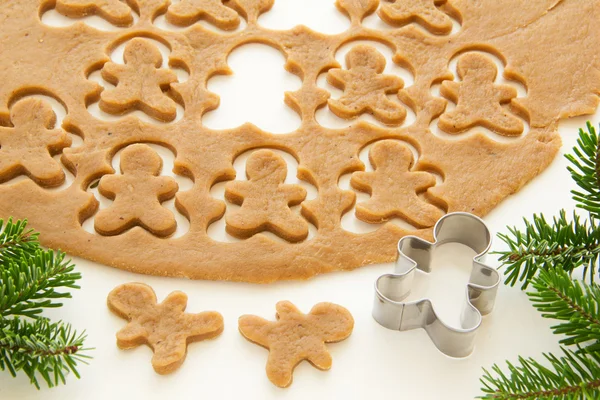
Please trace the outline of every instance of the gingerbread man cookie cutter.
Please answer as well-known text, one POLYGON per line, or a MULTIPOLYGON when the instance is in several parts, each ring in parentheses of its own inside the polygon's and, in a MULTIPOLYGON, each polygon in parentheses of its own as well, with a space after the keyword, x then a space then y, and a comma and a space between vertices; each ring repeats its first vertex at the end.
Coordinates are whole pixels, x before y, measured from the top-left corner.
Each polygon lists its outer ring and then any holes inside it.
POLYGON ((380 276, 375 284, 375 300, 372 314, 375 320, 385 328, 402 331, 423 328, 440 351, 451 357, 466 357, 473 351, 476 332, 482 322, 482 316, 492 312, 500 279, 498 271, 484 264, 484 257, 491 247, 492 237, 490 230, 480 218, 465 212, 448 213, 438 221, 434 228, 434 243, 412 236, 406 236, 398 242, 398 255, 394 273, 380 276), (430 300, 426 298, 415 301, 402 302, 410 293, 412 282, 417 269, 426 272, 430 272, 432 256, 435 248, 446 243, 459 243, 469 247, 477 253, 473 260, 473 267, 467 287, 467 300, 461 315, 461 328, 451 327, 439 318, 430 300))

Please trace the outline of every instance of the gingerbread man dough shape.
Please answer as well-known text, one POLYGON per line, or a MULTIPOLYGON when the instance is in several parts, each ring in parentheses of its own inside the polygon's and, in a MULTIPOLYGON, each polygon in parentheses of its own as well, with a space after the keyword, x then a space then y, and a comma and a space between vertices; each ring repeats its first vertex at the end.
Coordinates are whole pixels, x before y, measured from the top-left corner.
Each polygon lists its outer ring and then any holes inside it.
POLYGON ((354 319, 347 309, 332 303, 320 303, 314 306, 309 314, 303 314, 291 303, 287 301, 282 301, 276 304, 276 322, 271 322, 257 316, 245 315, 239 318, 239 330, 246 339, 268 349, 269 353, 266 369, 268 379, 278 387, 288 387, 292 382, 293 369, 303 360, 307 360, 316 367, 322 370, 329 370, 332 365, 332 358, 324 343, 340 342, 350 336, 354 326, 354 319))
POLYGON ((101 178, 98 187, 99 192, 104 196, 115 201, 111 206, 103 210, 99 211, 95 219, 95 230, 102 235, 117 235, 134 226, 140 226, 158 236, 165 237, 175 232, 177 224, 171 211, 161 206, 161 203, 174 197, 178 189, 178 185, 173 178, 159 175, 162 168, 162 159, 152 148, 143 144, 133 144, 122 151, 120 166, 122 175, 106 175, 101 178))
POLYGON ((221 29, 228 30, 233 30, 239 26, 240 20, 238 13, 232 9, 223 5, 223 0, 181 0, 180 2, 171 4, 166 15, 167 20, 172 23, 179 26, 188 26, 199 20, 204 19, 221 29))
POLYGON ((71 145, 71 141, 68 135, 61 129, 54 129, 56 122, 56 116, 50 105, 44 100, 33 98, 25 98, 15 103, 10 110, 10 119, 13 127, 0 127, 0 182, 4 182, 22 174, 26 175, 39 185, 47 187, 57 186, 64 182, 65 175, 60 165, 52 157, 71 145))
POLYGON ((306 191, 302 186, 296 185, 284 184, 287 174, 287 164, 283 158, 270 150, 261 150, 253 153, 247 160, 246 170, 248 181, 236 181, 226 184, 225 197, 231 203, 241 205, 241 209, 226 217, 226 229, 228 233, 240 238, 247 238, 262 231, 268 230, 291 242, 303 241, 308 235, 308 224, 303 218, 293 212, 289 207, 299 204, 306 198, 306 191))
POLYGON ((192 342, 213 338, 219 335, 223 330, 224 325, 222 315, 216 312, 204 312, 196 314, 185 313, 187 302, 187 295, 179 291, 172 292, 161 304, 157 304, 156 294, 150 286, 140 283, 127 283, 119 286, 111 291, 107 300, 107 304, 110 310, 120 317, 129 321, 127 325, 117 333, 117 346, 122 349, 129 349, 145 344, 152 348, 153 352, 152 364, 155 371, 160 374, 168 374, 179 368, 185 359, 187 351, 187 345, 192 342))
POLYGON ((71 18, 81 18, 91 14, 95 14, 106 20, 110 23, 117 26, 127 26, 133 23, 132 11, 126 2, 118 0, 57 0, 55 8, 58 13, 71 18))
POLYGON ((357 218, 369 223, 382 223, 394 217, 402 218, 417 227, 422 228, 433 226, 443 214, 441 210, 419 198, 418 194, 435 185, 436 181, 433 175, 426 172, 411 171, 413 156, 410 150, 404 145, 391 139, 375 143, 369 153, 369 160, 375 171, 371 172, 354 172, 351 178, 351 185, 356 189, 371 194, 371 198, 365 202, 357 204, 356 209, 357 218))
POLYGON ((446 0, 395 0, 395 1, 382 4, 378 15, 385 21, 391 25, 397 26, 417 22, 434 34, 449 34, 452 30, 452 23, 451 18, 435 6, 446 3, 446 0))
POLYGON ((101 72, 103 79, 117 87, 113 89, 105 90, 101 93, 101 99, 99 105, 102 110, 110 114, 119 115, 138 109, 150 116, 161 121, 173 121, 176 117, 176 102, 164 93, 169 88, 171 83, 177 82, 177 76, 173 71, 160 68, 163 60, 160 51, 150 41, 140 38, 134 38, 126 45, 123 56, 125 64, 120 64, 108 62, 104 65, 101 72))
POLYGON ((390 100, 386 94, 397 93, 403 86, 403 80, 396 76, 382 74, 386 64, 385 57, 370 45, 356 45, 346 55, 347 70, 337 69, 332 69, 328 71, 327 79, 330 84, 345 91, 339 99, 329 99, 328 104, 331 111, 339 117, 347 119, 354 118, 366 112, 371 113, 379 120, 387 124, 399 124, 406 118, 406 110, 401 105, 390 100))
POLYGON ((439 92, 445 97, 456 103, 456 108, 441 115, 438 124, 439 128, 450 134, 457 134, 476 126, 482 126, 502 135, 509 136, 518 136, 523 132, 524 128, 522 121, 507 111, 502 105, 507 103, 517 96, 517 90, 507 85, 499 85, 494 83, 497 75, 497 67, 489 57, 479 53, 468 53, 459 57, 457 68, 457 73, 462 82, 448 81, 443 81, 439 92))

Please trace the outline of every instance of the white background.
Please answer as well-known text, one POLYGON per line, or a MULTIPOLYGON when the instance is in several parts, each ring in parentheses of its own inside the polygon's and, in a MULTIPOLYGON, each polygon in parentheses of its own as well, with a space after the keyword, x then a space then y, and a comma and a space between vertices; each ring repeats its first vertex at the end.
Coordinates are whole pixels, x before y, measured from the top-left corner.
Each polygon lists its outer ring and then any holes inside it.
MULTIPOLYGON (((225 399, 240 397, 248 399, 333 399, 340 398, 467 399, 479 395, 481 368, 509 359, 515 361, 518 355, 540 357, 542 352, 556 351, 558 338, 549 331, 552 321, 543 320, 519 289, 501 286, 494 312, 485 318, 478 334, 474 353, 465 359, 452 359, 439 352, 422 329, 403 333, 384 329, 372 319, 373 283, 378 276, 392 270, 391 264, 364 267, 355 271, 329 274, 304 282, 284 282, 267 285, 182 280, 136 275, 79 259, 74 259, 82 274, 81 287, 62 308, 48 312, 49 317, 72 322, 78 330, 87 329, 87 345, 94 348, 89 366, 80 366, 81 380, 70 377, 66 386, 36 391, 22 374, 14 380, 6 372, 0 374, 0 399, 105 399, 138 398, 142 399, 187 398, 225 399), (105 297, 115 286, 132 281, 145 282, 154 288, 160 301, 173 290, 182 290, 189 295, 188 312, 216 310, 224 316, 225 330, 217 339, 191 344, 186 361, 179 370, 168 376, 158 376, 150 366, 151 350, 144 346, 128 351, 118 350, 114 335, 126 322, 109 313, 105 297), (306 313, 317 302, 330 301, 347 307, 355 318, 355 329, 349 340, 328 346, 334 359, 331 371, 319 371, 304 361, 295 369, 293 385, 281 390, 268 382, 264 369, 268 351, 247 341, 237 331, 237 320, 240 315, 250 313, 273 319, 276 301, 291 300, 306 313)), ((273 49, 259 45, 249 45, 236 50, 228 59, 235 76, 212 78, 209 89, 220 95, 222 108, 205 117, 205 124, 215 128, 235 126, 249 120, 276 133, 291 132, 300 123, 297 115, 283 104, 283 90, 296 90, 300 80, 283 70, 284 57, 273 49)), ((560 208, 573 209, 569 191, 574 186, 566 169, 567 163, 563 156, 575 143, 578 129, 590 118, 596 126, 600 120, 600 112, 591 117, 582 117, 562 122, 559 128, 565 144, 551 166, 518 193, 503 202, 485 218, 493 232, 506 231, 505 225, 521 225, 521 218, 539 211, 553 217, 560 208)), ((442 317, 455 322, 460 312, 472 254, 449 244, 437 251, 433 274, 418 278, 412 299, 422 295, 432 297, 442 317)), ((336 11, 331 0, 277 0, 275 7, 258 21, 269 27, 284 30, 300 23, 328 33, 342 32, 348 25, 348 20, 336 11)), ((220 240, 234 240, 225 234, 222 221, 211 226, 210 235, 220 240)), ((347 213, 343 226, 359 232, 367 228, 347 213)), ((326 110, 319 117, 321 123, 334 128, 342 124, 326 110)), ((165 159, 165 175, 170 173, 172 154, 160 152, 165 159)), ((51 14, 45 21, 58 24, 71 23, 51 14)), ((388 57, 387 72, 395 70, 384 47, 379 49, 388 57)), ((295 165, 290 162, 289 181, 295 181, 295 165)), ((242 160, 235 164, 242 179, 244 164, 242 160)), ((100 118, 109 118, 96 108, 90 111, 100 118)), ((213 195, 222 196, 223 187, 214 187, 213 195)), ((496 239, 494 249, 503 249, 503 243, 496 239)), ((87 221, 86 229, 93 229, 93 221, 87 221)), ((367 23, 380 26, 371 16, 367 23)), ((402 76, 409 85, 411 76, 402 76)), ((180 178, 180 186, 189 185, 180 178)), ((96 23, 92 17, 87 23, 96 23)))

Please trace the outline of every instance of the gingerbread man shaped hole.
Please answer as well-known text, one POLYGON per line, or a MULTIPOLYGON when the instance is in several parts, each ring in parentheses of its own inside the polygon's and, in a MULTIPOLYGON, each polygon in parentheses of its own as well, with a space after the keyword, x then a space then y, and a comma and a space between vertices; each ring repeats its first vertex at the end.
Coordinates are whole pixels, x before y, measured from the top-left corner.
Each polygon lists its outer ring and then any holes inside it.
POLYGON ((330 84, 344 91, 343 95, 338 99, 330 99, 328 103, 330 110, 340 118, 351 119, 359 116, 364 113, 370 113, 383 123, 394 125, 402 123, 407 115, 406 111, 401 104, 391 101, 386 95, 396 93, 403 87, 404 83, 402 79, 396 76, 383 74, 386 63, 385 57, 370 45, 356 45, 346 56, 347 70, 337 69, 329 70, 327 79, 330 84))
POLYGON ((99 107, 105 112, 115 115, 120 115, 138 109, 155 119, 167 122, 173 121, 177 115, 176 103, 167 93, 171 84, 177 82, 177 75, 169 69, 160 68, 163 60, 161 53, 155 45, 143 38, 134 38, 126 45, 123 56, 124 64, 109 62, 104 65, 101 71, 102 78, 117 87, 102 91, 99 107))
POLYGON ((164 237, 168 236, 175 232, 177 226, 175 218, 172 212, 162 206, 161 203, 174 197, 178 189, 178 185, 173 178, 159 175, 162 168, 162 159, 152 148, 143 144, 136 144, 128 147, 122 152, 120 166, 122 175, 106 175, 101 178, 98 187, 99 192, 104 196, 115 201, 109 208, 99 211, 95 219, 94 224, 96 231, 103 235, 117 235, 135 226, 140 226, 157 236, 164 237))
POLYGON ((10 114, 11 127, 0 127, 0 182, 4 182, 21 175, 26 175, 40 186, 51 187, 58 186, 64 182, 65 174, 58 162, 52 157, 71 145, 71 140, 65 131, 61 129, 55 129, 56 121, 56 115, 49 103, 43 100, 34 98, 26 98, 17 102, 11 107, 10 114))
POLYGON ((497 68, 491 58, 479 53, 468 53, 459 57, 457 65, 457 72, 460 82, 450 81, 443 81, 440 90, 441 94, 456 104, 456 108, 441 115, 438 124, 439 128, 450 134, 458 134, 476 126, 482 126, 503 136, 517 136, 522 134, 524 130, 524 125, 522 121, 502 106, 508 103, 517 96, 517 90, 511 86, 503 84, 496 84, 497 68))
POLYGON ((297 205, 306 199, 307 192, 302 186, 294 184, 284 184, 287 173, 287 164, 282 157, 270 150, 261 150, 253 153, 248 159, 246 166, 247 181, 235 181, 227 184, 225 190, 225 197, 229 202, 242 206, 239 210, 226 217, 226 229, 229 234, 239 238, 247 238, 255 234, 265 231, 269 231, 292 243, 304 240, 308 235, 308 224, 303 218, 292 211, 289 206, 297 205))

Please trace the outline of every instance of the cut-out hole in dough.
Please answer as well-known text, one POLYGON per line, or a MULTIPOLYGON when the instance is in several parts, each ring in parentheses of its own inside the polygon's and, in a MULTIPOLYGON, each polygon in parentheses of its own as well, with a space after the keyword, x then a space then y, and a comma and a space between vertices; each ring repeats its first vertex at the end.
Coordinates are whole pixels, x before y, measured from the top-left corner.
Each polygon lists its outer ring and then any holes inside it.
POLYGON ((289 91, 297 91, 301 85, 300 78, 283 69, 286 61, 281 52, 267 45, 252 43, 241 46, 234 50, 229 56, 227 62, 234 75, 218 75, 211 78, 207 84, 208 90, 220 96, 220 105, 216 109, 205 114, 202 119, 202 123, 209 128, 217 130, 234 128, 249 122, 270 133, 289 133, 299 128, 301 121, 300 116, 284 103, 284 92, 289 91))
MULTIPOLYGON (((223 201, 227 206, 225 215, 220 219, 212 223, 208 228, 207 233, 213 240, 221 242, 238 242, 243 240, 230 235, 226 230, 226 216, 240 209, 240 206, 231 203, 224 199, 225 188, 226 184, 232 181, 224 181, 213 185, 210 191, 211 196, 216 199, 223 201)), ((301 186, 306 190, 307 194, 305 201, 314 200, 317 196, 317 188, 305 181, 298 179, 297 175, 298 163, 296 159, 288 153, 280 150, 269 149, 281 157, 287 162, 287 175, 284 184, 296 184, 301 186)), ((262 149, 254 149, 243 153, 236 158, 233 165, 236 172, 236 180, 241 181, 247 181, 246 170, 247 161, 251 154, 262 149)), ((307 220, 309 232, 305 241, 313 238, 316 234, 316 227, 307 220)), ((261 234, 278 241, 289 243, 275 234, 264 230, 261 234)), ((289 208, 295 213, 300 215, 301 205, 297 205, 289 208)))
POLYGON ((327 34, 334 34, 346 31, 350 26, 350 20, 337 9, 335 5, 335 0, 276 0, 271 10, 261 15, 258 20, 259 24, 267 28, 278 30, 287 30, 299 25, 303 25, 315 31, 327 34), (312 10, 308 14, 306 10, 312 10))
MULTIPOLYGON (((54 97, 40 94, 31 94, 18 99, 20 100, 27 98, 36 98, 49 103, 56 116, 55 128, 61 128, 64 130, 71 140, 70 148, 74 148, 83 145, 83 139, 79 136, 61 127, 66 116, 67 112, 63 104, 54 97)), ((50 191, 61 191, 71 186, 74 180, 74 175, 64 165, 61 160, 62 152, 53 156, 53 158, 62 168, 65 175, 65 180, 61 185, 53 187, 44 187, 45 190, 50 191)), ((29 180, 30 178, 25 175, 19 175, 12 179, 1 184, 14 184, 24 180, 29 180)))
MULTIPOLYGON (((149 146, 161 157, 163 163, 161 176, 169 176, 175 179, 179 187, 177 194, 190 190, 193 186, 193 181, 187 177, 176 174, 173 172, 175 157, 172 151, 165 147, 157 144, 145 143, 149 146)), ((189 231, 190 223, 188 219, 182 214, 179 211, 175 205, 176 195, 174 198, 162 203, 162 206, 172 212, 177 223, 177 230, 168 238, 177 238, 183 236, 189 231)), ((87 192, 92 193, 99 203, 99 210, 108 208, 114 202, 98 192, 98 179, 89 185, 87 192)), ((115 154, 112 160, 112 166, 115 171, 115 175, 121 175, 120 166, 120 158, 122 151, 127 147, 124 147, 115 154)), ((92 216, 84 221, 82 225, 83 229, 90 233, 97 234, 94 227, 94 220, 95 216, 92 216)))
MULTIPOLYGON (((341 176, 338 182, 338 186, 342 189, 354 192, 356 196, 356 201, 352 208, 343 214, 341 220, 341 225, 344 230, 355 233, 367 233, 375 231, 387 223, 392 223, 403 229, 411 231, 417 230, 417 228, 405 220, 397 217, 391 219, 384 223, 372 224, 374 223, 368 223, 358 219, 355 214, 357 204, 365 202, 369 200, 371 196, 367 193, 357 190, 351 186, 350 181, 353 173, 348 173, 341 176)), ((364 147, 359 154, 359 158, 363 163, 365 167, 364 172, 372 172, 374 169, 369 159, 369 151, 377 141, 364 147)), ((399 142, 408 148, 411 152, 413 156, 413 170, 416 165, 418 160, 418 152, 414 146, 406 142, 393 139, 385 139, 399 142)), ((439 174, 428 171, 426 171, 435 177, 437 185, 441 184, 443 180, 439 174)), ((420 198, 425 201, 424 194, 419 194, 420 198)))
POLYGON ((457 243, 448 243, 436 247, 432 257, 431 272, 427 273, 417 270, 414 279, 409 296, 404 300, 405 302, 416 301, 426 298, 430 299, 439 318, 447 324, 456 328, 461 328, 461 314, 466 302, 466 291, 472 268, 475 252, 467 246, 457 243))
MULTIPOLYGON (((414 78, 410 71, 402 67, 393 61, 393 52, 391 48, 379 42, 363 40, 348 42, 339 48, 335 55, 336 60, 341 66, 344 71, 347 67, 345 58, 347 53, 355 46, 360 45, 365 45, 372 46, 386 58, 386 64, 383 74, 388 75, 392 75, 400 77, 404 82, 403 89, 411 86, 414 82, 414 78)), ((315 118, 319 124, 327 128, 334 129, 342 129, 348 127, 357 121, 364 121, 378 126, 385 127, 386 125, 368 113, 364 113, 355 119, 349 120, 336 116, 329 108, 326 104, 315 112, 315 118)), ((332 99, 338 99, 342 96, 343 91, 328 83, 327 80, 327 71, 320 74, 317 80, 317 86, 329 92, 332 99)), ((408 126, 415 122, 416 117, 414 111, 404 103, 399 100, 397 94, 389 94, 387 97, 392 101, 401 105, 406 111, 406 117, 400 126, 408 126)))
MULTIPOLYGON (((113 115, 102 110, 99 106, 99 99, 87 106, 88 112, 95 117, 101 120, 108 121, 117 121, 127 116, 132 115, 147 123, 160 124, 172 124, 177 122, 183 118, 184 112, 184 107, 176 101, 176 116, 174 120, 169 122, 161 121, 151 117, 140 110, 134 110, 121 115, 113 115)), ((174 68, 169 65, 170 49, 163 43, 159 41, 144 37, 143 39, 150 42, 159 50, 162 57, 161 69, 169 69, 177 75, 177 83, 185 83, 189 78, 189 73, 185 70, 181 68, 174 68)), ((92 72, 88 75, 88 79, 99 84, 106 90, 110 90, 116 87, 102 78, 101 68, 92 72)), ((111 61, 118 64, 124 64, 123 56, 125 48, 129 41, 125 41, 113 49, 110 55, 111 61)))
MULTIPOLYGON (((440 129, 438 125, 439 117, 434 119, 430 125, 430 129, 433 134, 447 140, 462 140, 477 133, 483 133, 490 138, 499 142, 513 142, 521 139, 529 132, 530 128, 529 121, 509 109, 509 104, 504 104, 503 108, 507 109, 512 114, 519 118, 523 123, 524 129, 522 134, 513 137, 509 136, 501 135, 491 130, 481 126, 474 127, 462 133, 456 134, 449 134, 440 129)), ((506 79, 504 75, 505 67, 503 61, 493 54, 481 51, 469 51, 469 53, 479 53, 488 57, 493 61, 497 68, 497 75, 494 83, 497 84, 509 85, 516 89, 517 93, 517 99, 527 97, 527 89, 523 83, 513 80, 506 79)), ((445 99, 447 103, 445 112, 451 111, 456 108, 456 103, 440 95, 440 89, 441 83, 437 83, 431 87, 431 91, 432 96, 445 99)), ((460 53, 450 60, 448 68, 455 77, 454 81, 458 81, 457 65, 459 57, 467 53, 460 53)))
MULTIPOLYGON (((67 17, 59 13, 52 7, 41 15, 41 22, 49 26, 60 28, 68 27, 78 22, 82 22, 89 26, 102 31, 119 31, 129 28, 127 27, 121 27, 114 25, 97 15, 90 15, 80 18, 73 18, 67 17)), ((139 15, 132 9, 133 25, 134 25, 139 21, 139 15)))

